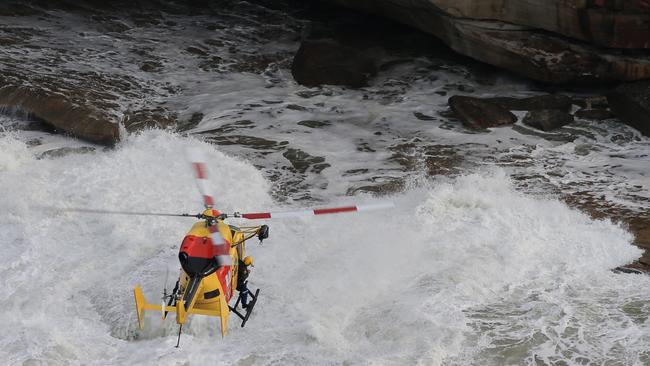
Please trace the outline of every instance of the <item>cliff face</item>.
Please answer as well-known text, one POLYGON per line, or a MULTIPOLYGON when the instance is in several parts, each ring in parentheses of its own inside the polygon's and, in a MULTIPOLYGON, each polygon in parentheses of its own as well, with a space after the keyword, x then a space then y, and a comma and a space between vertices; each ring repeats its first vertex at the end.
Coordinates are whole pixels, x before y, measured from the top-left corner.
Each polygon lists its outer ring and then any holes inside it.
POLYGON ((441 11, 455 17, 489 20, 495 20, 537 28, 585 41, 604 47, 617 48, 648 48, 650 44, 650 1, 604 1, 570 0, 558 1, 520 0, 516 1, 508 0, 483 1, 469 0, 434 0, 430 1, 441 11))
POLYGON ((611 1, 601 0, 482 0, 327 0, 351 8, 385 16, 416 27, 441 39, 457 52, 496 66, 502 67, 537 80, 554 83, 582 81, 630 81, 650 78, 650 0, 611 1))

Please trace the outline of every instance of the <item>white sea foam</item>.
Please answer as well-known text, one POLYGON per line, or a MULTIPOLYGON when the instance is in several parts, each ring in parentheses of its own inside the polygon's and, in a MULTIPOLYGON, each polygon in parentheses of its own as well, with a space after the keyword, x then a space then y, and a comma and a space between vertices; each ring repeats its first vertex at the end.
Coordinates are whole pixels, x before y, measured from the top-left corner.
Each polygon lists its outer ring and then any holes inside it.
MULTIPOLYGON (((477 79, 468 68, 443 58, 417 58, 383 71, 366 88, 354 90, 338 87, 306 88, 295 83, 281 58, 261 74, 234 71, 228 65, 243 56, 293 52, 298 46, 295 20, 284 17, 272 30, 294 27, 273 41, 259 36, 261 23, 233 22, 226 16, 160 14, 173 23, 131 28, 119 37, 102 31, 92 18, 53 10, 45 17, 6 17, 8 27, 39 29, 29 41, 34 47, 5 47, 4 57, 35 74, 67 75, 68 69, 125 77, 139 85, 135 96, 117 98, 116 119, 125 110, 164 103, 184 120, 197 111, 205 117, 190 133, 223 129, 203 136, 233 138, 238 135, 266 139, 271 148, 242 144, 214 146, 158 131, 128 137, 113 151, 65 137, 34 131, 6 132, 0 139, 0 234, 4 251, 0 266, 0 324, 4 324, 0 359, 11 365, 233 364, 245 365, 350 364, 391 365, 650 364, 649 277, 614 274, 609 270, 639 257, 630 233, 608 221, 594 220, 545 195, 556 190, 568 193, 586 191, 633 210, 647 210, 650 188, 647 163, 650 140, 631 128, 615 122, 577 122, 548 135, 521 125, 493 129, 488 133, 473 133, 443 114, 449 96, 457 93, 479 96, 535 96, 527 83, 498 74, 493 81, 477 79), (271 223, 271 237, 263 246, 249 245, 257 263, 250 284, 263 290, 257 309, 244 330, 233 317, 229 337, 221 339, 215 319, 193 317, 177 350, 174 318, 164 325, 152 314, 144 331, 137 330, 131 287, 140 282, 149 300, 157 302, 168 269, 170 287, 178 267, 175 253, 192 219, 75 214, 52 211, 48 207, 196 213, 202 205, 182 150, 197 143, 206 151, 218 206, 224 211, 293 210, 300 205, 282 206, 270 197, 293 201, 307 196, 333 205, 353 202, 344 192, 363 185, 407 176, 406 189, 392 197, 397 207, 383 211, 271 223), (412 144, 414 157, 430 146, 449 145, 459 154, 458 179, 429 181, 424 175, 401 166, 391 157, 397 145, 412 144), (330 166, 319 172, 296 173, 284 154, 289 147, 323 159, 330 166), (192 44, 224 59, 214 69, 197 67, 206 59, 185 52, 192 44), (132 52, 143 50, 162 64, 161 72, 143 72, 132 52), (68 155, 44 154, 63 147, 77 149, 68 155), (206 32, 208 22, 222 22, 229 25, 206 32), (516 191, 509 176, 523 177, 516 191), (60 55, 53 48, 65 50, 65 62, 59 66, 60 55), (316 128, 300 121, 320 122, 316 128)), ((21 127, 10 117, 0 116, 2 126, 21 127)), ((372 202, 371 198, 359 194, 353 201, 372 202)))
MULTIPOLYGON (((639 257, 641 251, 630 244, 632 235, 608 221, 597 221, 551 198, 533 198, 515 190, 506 174, 497 170, 462 176, 454 180, 426 183, 392 197, 397 208, 383 211, 295 220, 271 222, 271 238, 261 246, 251 243, 248 250, 257 259, 250 284, 263 290, 251 321, 242 329, 233 317, 229 335, 221 340, 215 319, 195 316, 184 330, 180 349, 175 349, 176 329, 172 316, 163 327, 155 314, 147 317, 147 330, 138 331, 131 290, 139 282, 152 302, 159 297, 167 267, 175 274, 177 246, 193 220, 52 212, 44 207, 75 207, 166 212, 196 212, 201 202, 182 152, 185 147, 199 144, 205 151, 218 205, 223 211, 270 209, 283 210, 269 198, 269 184, 251 164, 223 154, 208 144, 158 131, 130 137, 115 149, 36 160, 13 136, 0 139, 4 161, 15 162, 0 173, 1 205, 0 228, 5 250, 1 263, 0 321, 3 325, 1 358, 10 364, 249 364, 367 364, 371 365, 512 364, 565 361, 569 364, 615 362, 642 364, 648 360, 649 330, 648 277, 613 274, 610 269, 639 257)), ((331 196, 331 203, 349 203, 350 198, 331 196)), ((370 197, 358 196, 357 201, 372 202, 370 197)))

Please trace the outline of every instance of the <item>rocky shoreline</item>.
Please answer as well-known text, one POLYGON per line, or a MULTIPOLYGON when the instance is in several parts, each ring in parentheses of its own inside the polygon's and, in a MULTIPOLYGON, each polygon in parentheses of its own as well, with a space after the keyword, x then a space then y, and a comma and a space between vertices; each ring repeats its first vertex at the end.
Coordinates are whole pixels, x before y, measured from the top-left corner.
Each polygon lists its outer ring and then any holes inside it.
MULTIPOLYGON (((519 122, 532 130, 547 134, 579 120, 625 122, 650 137, 650 81, 630 81, 650 78, 650 58, 644 29, 631 26, 649 19, 642 1, 638 8, 611 9, 597 1, 583 12, 590 27, 578 27, 574 24, 583 20, 526 16, 522 6, 537 4, 536 13, 550 11, 539 2, 507 2, 517 8, 471 7, 472 2, 418 1, 410 8, 397 0, 377 6, 378 11, 439 37, 448 47, 420 32, 386 22, 372 29, 373 17, 358 25, 359 14, 335 26, 317 18, 340 10, 328 7, 310 12, 291 2, 280 5, 240 3, 248 19, 226 11, 236 3, 224 1, 196 9, 181 3, 163 2, 129 8, 114 4, 76 5, 66 1, 48 2, 8 2, 0 6, 0 18, 6 20, 0 28, 0 106, 32 115, 64 133, 101 144, 114 145, 121 135, 152 127, 188 132, 204 120, 204 111, 184 104, 201 85, 203 75, 237 72, 264 76, 268 87, 286 82, 275 77, 277 70, 290 70, 295 82, 313 88, 314 95, 327 92, 326 85, 343 85, 351 89, 362 89, 371 84, 378 75, 432 54, 441 55, 478 69, 488 67, 456 54, 454 51, 546 83, 573 83, 555 88, 541 83, 532 97, 481 96, 463 84, 438 93, 447 98, 450 109, 434 116, 413 110, 412 115, 423 122, 440 120, 471 133, 490 133, 490 128, 512 126, 519 122), (574 86, 575 82, 627 81, 604 92, 574 86), (307 13, 289 17, 287 8, 276 10, 274 6, 294 7, 307 13), (195 19, 183 25, 176 17, 185 16, 195 19), (178 73, 196 75, 179 81, 178 73), (280 39, 293 46, 276 46, 280 39), (196 42, 184 43, 193 36, 196 42), (610 32, 605 24, 618 30, 610 32)), ((227 135, 228 129, 247 129, 253 122, 241 119, 216 129, 197 131, 216 144, 252 146, 262 155, 274 150, 292 163, 286 170, 296 174, 319 173, 330 166, 323 158, 279 142, 253 137, 227 135)), ((390 147, 390 161, 409 171, 424 168, 429 176, 456 174, 462 158, 451 146, 437 145, 422 150, 421 162, 407 152, 415 146, 397 142, 390 147)), ((650 218, 587 195, 564 196, 572 207, 628 225, 641 248, 650 248, 650 218)), ((402 180, 385 178, 349 190, 349 195, 361 191, 383 194, 404 188, 402 180)), ((340 0, 333 2, 364 10, 377 2, 340 0)), ((299 126, 318 129, 332 122, 317 120, 301 120, 299 126)), ((632 268, 650 269, 650 250, 632 268)), ((286 109, 299 112, 321 107, 289 104, 286 109)), ((492 79, 497 72, 490 68, 478 76, 492 79)), ((374 152, 368 144, 359 143, 359 150, 374 152)), ((241 102, 242 111, 259 107, 241 102)), ((555 13, 572 15, 567 7, 555 13)), ((312 96, 303 91, 305 101, 312 96)), ((281 103, 270 99, 265 104, 281 103)))
MULTIPOLYGON (((165 82, 163 64, 147 51, 148 47, 133 46, 130 50, 134 65, 121 65, 119 72, 110 62, 110 56, 104 62, 106 70, 94 70, 89 66, 82 68, 86 56, 82 49, 71 52, 62 47, 65 42, 53 39, 57 27, 33 29, 24 26, 20 19, 49 16, 48 7, 57 7, 56 3, 46 6, 38 2, 28 5, 8 2, 0 11, 0 15, 18 22, 3 27, 0 39, 5 53, 11 56, 4 59, 0 76, 0 107, 20 109, 41 119, 59 130, 93 142, 110 145, 119 141, 119 124, 129 132, 149 127, 176 127, 180 115, 165 102, 182 92, 182 87, 165 82), (40 63, 32 62, 29 70, 16 55, 22 48, 42 59, 40 63), (70 69, 64 78, 52 73, 52 69, 65 63, 76 64, 77 69, 70 69), (135 77, 131 70, 135 67, 150 75, 135 77)), ((640 11, 633 19, 650 17, 645 7, 635 8, 630 5, 629 9, 613 10, 606 7, 586 10, 589 15, 598 13, 601 18, 613 17, 611 22, 588 23, 593 27, 599 26, 598 31, 590 28, 591 38, 575 29, 576 15, 580 9, 564 9, 557 14, 570 19, 556 19, 553 24, 570 24, 555 30, 551 25, 536 24, 547 31, 564 32, 583 41, 627 50, 634 48, 643 52, 637 57, 640 63, 620 67, 615 65, 630 59, 627 55, 603 56, 602 49, 593 51, 612 63, 603 67, 590 63, 583 65, 571 57, 561 71, 564 76, 553 78, 555 65, 539 64, 540 78, 526 72, 527 66, 520 69, 476 57, 480 60, 547 82, 577 82, 576 78, 591 77, 600 82, 611 80, 640 80, 650 78, 650 45, 643 40, 646 29, 619 25, 615 22, 634 23, 628 14, 631 8, 640 11), (604 70, 608 72, 633 72, 638 74, 618 77, 591 74, 593 70, 604 70), (608 26, 625 28, 628 33, 608 33, 608 26)), ((306 86, 341 85, 356 88, 366 86, 370 78, 397 60, 386 60, 386 44, 395 40, 369 40, 368 36, 352 37, 342 32, 320 34, 312 29, 293 56, 292 73, 297 82, 306 86)), ((66 10, 75 18, 88 19, 92 21, 78 30, 79 43, 92 42, 99 37, 109 37, 111 41, 127 43, 132 40, 128 31, 164 26, 163 11, 190 12, 190 8, 173 3, 162 3, 157 7, 127 16, 120 7, 92 7, 76 6, 66 10)), ((607 96, 608 106, 597 110, 586 108, 575 112, 583 118, 601 119, 611 113, 650 137, 650 81, 640 81, 615 87, 607 96)), ((444 15, 465 22, 470 18, 521 22, 535 27, 536 17, 517 18, 524 9, 512 10, 504 6, 499 13, 490 13, 486 4, 465 1, 453 6, 444 1, 422 1, 422 7, 399 5, 402 12, 418 11, 422 14, 444 15)), ((202 60, 199 67, 220 68, 226 63, 220 56, 211 56, 210 46, 223 49, 223 42, 206 40, 204 44, 187 46, 185 52, 202 60)), ((260 56, 254 61, 240 60, 235 69, 261 71, 274 61, 273 57, 260 56)), ((539 118, 572 121, 568 116, 535 111, 527 120, 534 126, 543 126, 539 118)), ((511 115, 506 122, 482 123, 465 118, 460 119, 471 128, 486 128, 515 122, 511 115)), ((490 53, 499 49, 493 44, 484 44, 470 49, 490 53)), ((527 63, 544 53, 539 49, 531 49, 531 53, 523 56, 527 63)), ((367 10, 367 3, 341 1, 344 5, 367 10)), ((532 1, 528 10, 538 12, 550 10, 532 1)), ((449 45, 446 34, 457 34, 445 28, 443 34, 431 32, 449 45)), ((495 110, 494 101, 482 100, 483 109, 495 110)), ((449 103, 456 114, 463 114, 458 103, 449 103)), ((407 21, 399 19, 416 27, 423 28, 416 20, 407 21)), ((564 53, 576 47, 558 47, 558 52, 564 53)), ((168 27, 173 28, 175 23, 167 20, 168 27)), ((382 13, 382 5, 373 11, 382 13)), ((518 2, 508 6, 523 7, 518 2)), ((513 48, 520 50, 526 47, 519 45, 513 48)), ((65 8, 66 3, 62 2, 58 7, 65 8)), ((439 24, 433 20, 425 24, 439 24)), ((463 53, 451 44, 453 50, 463 53)), ((473 43, 463 38, 463 43, 473 43)))

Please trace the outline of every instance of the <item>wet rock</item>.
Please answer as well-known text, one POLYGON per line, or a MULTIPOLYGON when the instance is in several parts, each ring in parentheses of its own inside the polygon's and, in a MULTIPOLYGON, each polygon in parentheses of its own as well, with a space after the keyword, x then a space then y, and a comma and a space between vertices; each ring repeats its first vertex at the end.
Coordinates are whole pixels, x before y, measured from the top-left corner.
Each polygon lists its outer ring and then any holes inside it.
POLYGON ((314 165, 312 171, 316 173, 320 173, 324 168, 331 166, 324 162, 326 158, 311 155, 301 150, 293 148, 290 148, 282 154, 292 165, 295 170, 300 173, 304 173, 308 170, 310 166, 314 165))
POLYGON ((614 114, 610 110, 606 109, 580 109, 573 115, 577 118, 592 120, 603 120, 607 119, 614 118, 614 114))
POLYGON ((650 136, 650 81, 639 82, 620 85, 607 95, 608 102, 613 113, 622 121, 630 125, 638 130, 646 136, 650 136))
POLYGON ((357 151, 362 152, 376 152, 376 150, 372 148, 370 144, 367 142, 361 141, 357 141, 356 146, 357 151))
POLYGON ((371 180, 376 184, 349 188, 346 193, 348 195, 353 195, 357 193, 370 193, 378 195, 383 195, 392 194, 403 191, 405 187, 405 183, 403 179, 391 177, 375 177, 371 180))
POLYGON ((515 124, 512 126, 512 130, 519 133, 523 135, 531 136, 535 136, 548 141, 552 141, 564 143, 573 142, 580 137, 578 134, 571 131, 563 131, 561 130, 553 131, 553 133, 547 133, 541 130, 535 128, 531 128, 515 124))
POLYGON ((369 13, 382 15, 420 29, 437 37, 457 52, 483 62, 510 70, 536 80, 551 83, 622 81, 650 79, 650 29, 647 25, 650 20, 650 13, 624 8, 621 10, 595 4, 608 2, 587 2, 538 0, 505 2, 501 0, 474 1, 432 0, 413 2, 409 0, 390 0, 368 1, 346 0, 327 0, 342 5, 369 13), (642 51, 623 53, 609 47, 638 48, 642 51), (572 37, 584 40, 577 43, 572 37))
POLYGON ((202 70, 207 71, 214 71, 218 70, 222 68, 224 62, 223 58, 222 58, 218 56, 211 56, 211 57, 204 60, 199 64, 199 66, 202 70))
POLYGON ((461 121, 465 126, 474 129, 481 129, 509 125, 513 124, 517 121, 517 117, 512 113, 506 109, 496 104, 477 98, 462 96, 452 96, 448 101, 451 108, 454 113, 461 121))
POLYGON ((366 86, 369 78, 377 73, 378 67, 374 59, 365 53, 332 40, 324 39, 320 40, 306 40, 302 42, 293 60, 291 71, 294 78, 299 84, 311 87, 324 84, 348 86, 354 88, 366 86))
POLYGON ((558 128, 570 123, 574 120, 572 115, 560 110, 550 109, 548 110, 534 110, 527 113, 523 120, 525 125, 539 129, 543 131, 550 131, 558 128))
POLYGON ((178 123, 177 128, 178 131, 186 131, 196 127, 203 120, 204 116, 204 114, 199 112, 195 112, 194 111, 188 120, 181 122, 178 123))
POLYGON ((608 102, 606 96, 594 95, 596 96, 582 97, 572 97, 572 104, 579 106, 584 109, 606 109, 609 107, 608 102))
MULTIPOLYGON (((411 3, 405 0, 393 0, 389 2, 373 1, 376 11, 391 12, 394 16, 407 12, 415 18, 424 17, 423 12, 438 12, 465 19, 496 20, 513 24, 518 24, 559 34, 611 48, 646 48, 650 43, 650 30, 647 26, 650 15, 650 5, 644 0, 608 1, 565 1, 547 0, 529 1, 453 0, 426 0, 427 7, 411 3)), ((332 0, 352 7, 367 5, 353 0, 332 0)))
MULTIPOLYGON (((249 120, 240 120, 235 122, 222 125, 216 128, 199 132, 201 134, 209 134, 222 135, 234 132, 243 129, 249 129, 254 128, 254 122, 249 120)), ((262 139, 259 141, 271 141, 267 140, 262 139)), ((266 146, 266 143, 262 144, 266 146)), ((272 143, 275 144, 275 142, 272 143)))
POLYGON ((485 100, 498 105, 508 110, 525 111, 549 109, 556 109, 569 112, 573 103, 571 98, 565 95, 542 95, 540 96, 535 96, 527 98, 498 97, 492 98, 486 98, 485 100))
POLYGON ((459 166, 463 163, 463 158, 457 152, 457 147, 450 145, 432 145, 426 147, 424 150, 426 173, 431 176, 442 175, 450 176, 448 175, 454 175, 459 173, 459 166))
POLYGON ((331 123, 327 121, 307 120, 302 120, 304 121, 300 121, 296 124, 311 128, 320 128, 325 127, 331 125, 331 123))
POLYGON ((258 74, 265 72, 270 67, 275 64, 284 68, 289 68, 288 60, 290 60, 290 54, 283 52, 276 52, 278 53, 245 55, 235 61, 235 63, 231 65, 231 70, 238 72, 248 72, 258 74))
POLYGON ((157 72, 161 70, 163 66, 160 62, 156 61, 145 61, 140 67, 141 70, 147 72, 157 72))
POLYGON ((637 262, 624 266, 617 267, 612 271, 616 273, 637 274, 644 274, 648 271, 647 270, 644 265, 638 262, 637 262))
POLYGON ((320 89, 321 90, 305 90, 296 92, 295 94, 300 97, 307 99, 312 98, 312 97, 322 95, 327 96, 331 96, 332 92, 328 90, 324 90, 320 89))
POLYGON ((81 147, 64 147, 56 149, 49 150, 42 153, 36 157, 40 159, 48 157, 51 158, 56 158, 65 156, 71 154, 79 154, 91 152, 95 151, 94 147, 83 146, 81 147))
POLYGON ((101 103, 95 104, 89 103, 85 95, 76 93, 56 85, 48 85, 48 88, 37 88, 20 85, 16 85, 13 80, 9 80, 0 75, 0 105, 20 109, 46 123, 58 129, 93 142, 110 145, 115 144, 119 139, 119 129, 118 120, 105 109, 106 105, 101 103))
POLYGON ((193 126, 195 126, 203 120, 204 116, 204 114, 199 112, 196 112, 192 114, 189 120, 189 124, 190 124, 193 126))
POLYGON ((464 160, 457 152, 457 147, 449 145, 434 145, 422 146, 415 142, 406 142, 388 147, 393 153, 388 161, 396 163, 403 167, 405 171, 424 171, 428 176, 445 175, 453 175, 458 173, 458 168, 464 160))
POLYGON ((437 120, 437 118, 432 116, 426 115, 422 113, 418 112, 413 112, 413 114, 418 120, 429 121, 433 120, 437 120))
POLYGON ((205 139, 209 141, 221 145, 227 146, 232 145, 236 145, 250 148, 254 150, 265 151, 268 153, 271 151, 279 150, 283 144, 276 141, 266 139, 254 136, 246 135, 230 135, 228 136, 212 136, 205 139))
POLYGON ((208 52, 198 47, 192 46, 185 48, 185 50, 186 52, 200 56, 208 56, 208 52))
POLYGON ((308 108, 295 104, 288 104, 286 107, 286 109, 297 111, 307 111, 308 109, 308 108))
POLYGON ((623 224, 630 232, 634 234, 634 244, 645 251, 638 260, 624 267, 650 272, 650 214, 644 210, 640 211, 620 206, 587 192, 582 191, 574 193, 563 198, 566 203, 573 207, 578 208, 592 217, 596 219, 608 218, 614 222, 623 224))
POLYGON ((168 128, 176 126, 177 122, 177 115, 168 111, 161 107, 151 109, 146 109, 135 111, 127 111, 124 117, 123 124, 127 131, 130 132, 140 131, 145 129, 156 128, 168 128))

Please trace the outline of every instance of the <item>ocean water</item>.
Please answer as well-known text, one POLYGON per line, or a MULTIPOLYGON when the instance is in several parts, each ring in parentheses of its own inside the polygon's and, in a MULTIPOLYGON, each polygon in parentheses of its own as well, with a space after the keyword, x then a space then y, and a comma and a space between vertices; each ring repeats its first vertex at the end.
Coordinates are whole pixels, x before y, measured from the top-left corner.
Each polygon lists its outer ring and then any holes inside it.
POLYGON ((537 131, 518 122, 512 127, 469 132, 447 112, 450 95, 526 97, 543 93, 534 84, 495 70, 487 72, 445 54, 387 55, 392 64, 359 90, 330 86, 307 88, 294 83, 289 68, 293 52, 310 21, 283 10, 265 10, 243 1, 240 9, 224 9, 220 14, 158 14, 159 22, 140 26, 129 15, 118 12, 113 19, 132 27, 120 34, 106 33, 90 15, 49 9, 42 16, 4 17, 3 33, 28 35, 20 44, 3 46, 0 70, 66 79, 72 70, 126 77, 133 88, 116 99, 116 116, 130 108, 163 104, 185 122, 196 112, 203 117, 180 132, 149 130, 124 136, 113 150, 42 130, 31 117, 12 110, 0 115, 0 231, 4 252, 0 260, 1 360, 8 365, 306 365, 650 365, 650 276, 612 273, 611 269, 639 258, 641 250, 632 245, 633 236, 622 224, 593 218, 562 202, 567 196, 595 203, 623 216, 646 215, 650 207, 650 139, 616 120, 596 121, 579 120, 550 134, 537 131), (156 302, 165 286, 171 288, 178 270, 177 250, 193 219, 81 214, 61 211, 70 208, 186 213, 199 213, 202 204, 183 153, 187 146, 200 146, 207 156, 218 208, 224 212, 279 210, 390 201, 397 205, 391 210, 313 218, 269 221, 272 236, 261 246, 252 241, 247 249, 256 259, 250 285, 262 291, 253 316, 244 329, 232 317, 228 336, 222 340, 216 320, 196 315, 184 329, 180 349, 175 349, 177 328, 172 316, 164 323, 154 314, 148 315, 146 329, 138 330, 132 288, 140 283, 149 301, 156 302), (223 59, 208 67, 204 56, 185 52, 189 44, 223 59), (161 72, 146 73, 138 67, 145 58, 160 61, 161 72), (260 54, 273 60, 251 68, 260 54))
MULTIPOLYGON (((176 327, 172 316, 165 324, 154 314, 148 316, 146 330, 138 331, 131 288, 140 283, 151 302, 161 293, 168 272, 168 288, 177 269, 176 256, 178 245, 193 219, 65 213, 50 209, 78 207, 165 212, 196 212, 202 206, 182 150, 189 145, 199 145, 206 153, 219 208, 228 211, 286 210, 269 195, 270 184, 260 171, 247 162, 223 153, 216 146, 158 130, 126 138, 116 149, 37 159, 21 139, 9 134, 2 137, 0 158, 3 214, 0 223, 5 252, 0 267, 2 282, 2 359, 9 364, 26 365, 159 364, 178 365, 207 363, 250 365, 301 364, 433 365, 482 364, 648 364, 650 337, 649 276, 611 273, 611 268, 628 263, 640 255, 628 231, 606 220, 595 220, 552 197, 533 196, 517 191, 503 169, 485 169, 459 177, 419 183, 389 197, 397 207, 386 211, 270 222, 272 236, 262 245, 249 243, 248 251, 257 258, 250 285, 263 291, 253 316, 245 328, 240 328, 236 319, 231 319, 229 336, 221 338, 216 320, 195 316, 184 330, 180 349, 175 349, 176 327)), ((377 198, 362 194, 354 197, 332 196, 330 204, 374 202, 377 198)))

